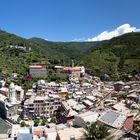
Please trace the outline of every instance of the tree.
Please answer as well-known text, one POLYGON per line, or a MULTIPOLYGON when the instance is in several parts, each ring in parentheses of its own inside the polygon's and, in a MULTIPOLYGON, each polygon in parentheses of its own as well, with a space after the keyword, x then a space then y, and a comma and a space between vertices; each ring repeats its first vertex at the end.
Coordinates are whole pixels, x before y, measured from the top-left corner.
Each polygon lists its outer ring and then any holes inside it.
POLYGON ((52 78, 51 74, 49 73, 47 77, 47 81, 50 82, 51 82, 52 78))
POLYGON ((39 124, 39 119, 35 119, 34 122, 34 126, 38 126, 39 124))
POLYGON ((51 119, 51 123, 56 123, 56 117, 52 117, 51 119))
POLYGON ((140 138, 140 127, 136 127, 134 130, 135 133, 137 133, 137 139, 139 140, 140 138))
POLYGON ((41 125, 45 126, 43 125, 45 125, 47 121, 47 117, 43 117, 42 120, 41 125))
POLYGON ((59 84, 61 81, 61 77, 57 76, 59 77, 56 77, 56 82, 59 84))
POLYGON ((25 121, 22 121, 20 125, 22 126, 20 127, 25 127, 26 125, 25 121))
POLYGON ((106 125, 102 124, 92 123, 91 125, 87 126, 86 127, 86 132, 84 132, 84 136, 86 140, 100 140, 107 139, 105 140, 110 139, 113 137, 110 137, 109 129, 106 125))

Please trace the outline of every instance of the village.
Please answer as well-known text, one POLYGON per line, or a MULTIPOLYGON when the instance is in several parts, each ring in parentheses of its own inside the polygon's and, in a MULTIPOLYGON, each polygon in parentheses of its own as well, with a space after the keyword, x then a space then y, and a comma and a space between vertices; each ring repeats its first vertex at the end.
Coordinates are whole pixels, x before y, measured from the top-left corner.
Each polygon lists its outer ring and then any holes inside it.
MULTIPOLYGON (((138 138, 138 133, 133 130, 135 129, 139 129, 140 121, 140 81, 130 81, 126 82, 120 81, 110 81, 107 76, 104 81, 101 81, 100 77, 88 75, 85 71, 84 66, 75 66, 72 62, 72 66, 68 67, 60 66, 55 66, 55 71, 61 75, 68 77, 68 81, 48 81, 44 79, 48 77, 48 69, 41 65, 29 65, 29 75, 32 77, 41 78, 34 83, 33 82, 32 88, 26 91, 20 86, 12 82, 7 87, 5 79, 0 79, 0 110, 2 118, 12 125, 11 126, 7 133, 7 138, 4 137, 3 139, 12 140, 22 140, 20 139, 33 140, 84 140, 83 134, 86 130, 87 125, 94 123, 99 123, 107 125, 112 136, 114 140, 131 138, 132 140, 138 138)), ((13 80, 18 75, 13 74, 13 80)))

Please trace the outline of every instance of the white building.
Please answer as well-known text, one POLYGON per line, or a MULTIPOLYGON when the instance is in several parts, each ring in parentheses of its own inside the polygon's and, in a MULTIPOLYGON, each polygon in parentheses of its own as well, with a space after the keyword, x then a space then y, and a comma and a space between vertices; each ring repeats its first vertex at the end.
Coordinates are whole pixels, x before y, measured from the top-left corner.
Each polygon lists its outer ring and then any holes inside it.
POLYGON ((96 112, 95 112, 90 111, 86 112, 76 115, 74 119, 73 125, 76 126, 83 127, 84 128, 88 125, 86 124, 90 124, 97 121, 99 114, 96 112))
POLYGON ((24 89, 23 91, 22 87, 19 86, 14 84, 15 83, 11 83, 9 87, 9 90, 8 97, 11 103, 12 104, 16 104, 21 103, 22 99, 23 101, 24 93, 24 89))

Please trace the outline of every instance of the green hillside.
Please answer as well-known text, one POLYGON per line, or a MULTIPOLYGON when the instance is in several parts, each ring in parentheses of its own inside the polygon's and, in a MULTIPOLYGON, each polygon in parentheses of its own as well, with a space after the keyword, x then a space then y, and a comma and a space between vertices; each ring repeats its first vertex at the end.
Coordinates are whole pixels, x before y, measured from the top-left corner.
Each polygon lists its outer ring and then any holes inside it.
POLYGON ((40 47, 44 49, 49 59, 54 60, 52 59, 59 60, 61 63, 63 60, 64 64, 64 65, 68 65, 68 62, 70 65, 71 59, 76 59, 81 56, 82 56, 87 53, 88 53, 94 48, 100 44, 102 42, 52 42, 48 41, 38 38, 33 38, 29 40, 32 41, 36 43, 39 43, 40 47))
POLYGON ((17 73, 21 74, 25 73, 28 68, 29 64, 35 62, 50 61, 50 63, 68 65, 70 65, 71 61, 71 59, 75 59, 91 51, 92 49, 100 44, 100 42, 52 42, 37 38, 28 39, 22 38, 13 34, 8 33, 4 31, 0 31, 0 70, 7 74, 14 72, 19 72, 17 73), (10 45, 15 46, 21 46, 26 47, 26 51, 20 49, 14 48, 10 48, 10 45), (31 51, 29 51, 29 48, 31 48, 31 51))
POLYGON ((84 57, 79 59, 79 64, 84 65, 91 74, 98 75, 100 76, 106 73, 107 74, 111 75, 111 77, 116 78, 118 78, 125 74, 132 74, 132 75, 136 73, 140 70, 140 33, 130 33, 117 37, 105 42, 98 47, 92 50, 93 51, 84 57))
POLYGON ((133 74, 137 73, 140 69, 140 33, 129 33, 112 39, 108 41, 96 42, 52 42, 44 40, 39 38, 25 39, 20 37, 13 34, 8 33, 4 31, 0 31, 0 71, 6 74, 9 74, 13 72, 17 72, 22 75, 27 71, 29 64, 36 62, 41 62, 43 61, 48 62, 48 60, 51 64, 64 65, 70 65, 71 59, 74 59, 76 64, 80 65, 84 65, 89 73, 95 75, 101 76, 104 74, 109 74, 112 78, 116 79, 122 77, 122 75, 133 74), (22 50, 15 48, 10 48, 9 45, 14 45, 26 47, 26 50, 22 50), (31 51, 28 49, 31 48, 31 51))

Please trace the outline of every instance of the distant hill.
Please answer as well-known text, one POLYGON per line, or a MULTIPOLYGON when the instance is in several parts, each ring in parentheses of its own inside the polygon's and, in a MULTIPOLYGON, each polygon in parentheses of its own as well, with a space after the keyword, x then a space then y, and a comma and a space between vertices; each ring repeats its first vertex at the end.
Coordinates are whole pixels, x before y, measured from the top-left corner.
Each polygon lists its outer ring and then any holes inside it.
POLYGON ((43 39, 39 38, 36 38, 26 39, 15 35, 4 31, 0 31, 0 70, 3 70, 5 73, 18 72, 22 74, 25 72, 28 67, 29 64, 34 62, 49 61, 51 62, 49 63, 68 65, 72 64, 71 63, 71 59, 75 59, 75 60, 79 57, 85 55, 85 54, 90 52, 93 48, 97 47, 101 42, 55 42, 47 41, 43 39), (21 46, 26 47, 27 50, 29 50, 30 47, 32 51, 25 51, 17 49, 18 48, 11 48, 8 46, 21 46))
POLYGON ((134 74, 140 71, 140 33, 129 33, 118 37, 116 37, 108 41, 106 41, 98 47, 92 50, 92 52, 91 52, 85 56, 79 59, 79 64, 84 65, 87 69, 89 73, 96 75, 96 74, 100 76, 104 74, 108 74, 112 77, 116 79, 121 77, 122 75, 131 74, 133 75, 134 74))
POLYGON ((71 60, 72 59, 76 59, 81 56, 87 54, 85 53, 89 53, 93 48, 98 47, 101 42, 55 42, 47 41, 43 39, 39 38, 33 38, 29 40, 32 41, 40 44, 40 45, 45 51, 49 59, 55 59, 57 60, 66 62, 65 64, 69 63, 71 60))
POLYGON ((27 39, 0 30, 0 71, 7 73, 17 72, 21 74, 25 73, 30 63, 37 62, 48 61, 51 63, 58 65, 70 65, 71 59, 74 59, 77 65, 84 65, 89 73, 95 75, 101 76, 104 74, 109 74, 112 78, 117 79, 126 74, 133 74, 137 73, 140 69, 140 33, 129 33, 112 39, 108 41, 94 42, 55 42, 47 41, 43 39, 39 38, 35 38, 27 39), (16 48, 10 48, 9 45, 17 46, 21 46, 26 47, 27 50, 20 50, 16 48), (31 48, 31 51, 28 49, 31 48))

